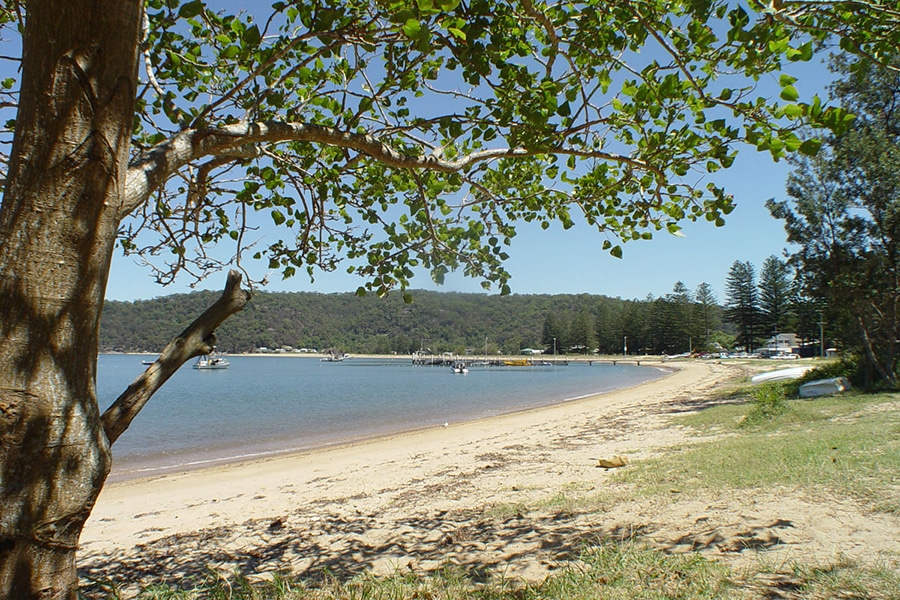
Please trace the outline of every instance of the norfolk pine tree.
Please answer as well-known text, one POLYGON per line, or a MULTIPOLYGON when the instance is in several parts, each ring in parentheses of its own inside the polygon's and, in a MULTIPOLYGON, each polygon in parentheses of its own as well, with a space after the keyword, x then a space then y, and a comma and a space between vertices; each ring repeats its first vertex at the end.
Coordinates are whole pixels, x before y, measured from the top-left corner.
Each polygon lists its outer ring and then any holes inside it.
MULTIPOLYGON (((752 84, 787 61, 811 59, 814 43, 805 32, 825 24, 832 30, 849 18, 853 35, 878 9, 797 14, 794 3, 757 7, 759 14, 719 2, 592 2, 548 5, 532 0, 497 2, 483 0, 281 1, 237 15, 226 4, 199 0, 32 0, 1 5, 2 34, 22 55, 4 57, 9 75, 0 82, 0 110, 7 111, 12 144, 4 149, 0 234, 0 598, 75 598, 75 553, 81 531, 109 472, 112 446, 156 389, 185 361, 212 348, 215 327, 247 302, 240 278, 255 259, 284 276, 336 269, 342 262, 361 277, 361 292, 405 288, 415 269, 425 269, 438 282, 452 268, 507 291, 506 250, 520 221, 573 223, 577 218, 600 230, 606 251, 620 256, 620 242, 676 230, 684 219, 705 219, 721 225, 733 202, 707 175, 730 165, 739 142, 780 157, 785 151, 814 151, 817 143, 799 139, 794 128, 806 121, 835 126, 847 119, 842 110, 826 110, 817 99, 802 104, 792 78, 781 77, 780 98, 757 98, 752 84), (232 265, 222 298, 165 349, 159 360, 101 416, 95 390, 98 327, 112 254, 117 247, 150 260, 158 281, 202 277, 232 265), (264 220, 281 227, 282 239, 258 242, 252 232, 264 220)), ((856 50, 877 57, 885 45, 847 35, 856 50)))
POLYGON ((735 261, 730 269, 725 282, 726 302, 725 313, 726 319, 738 328, 738 341, 747 352, 752 352, 757 337, 760 318, 759 292, 757 284, 755 267, 748 261, 735 261))
POLYGON ((706 282, 701 282, 697 287, 694 293, 695 303, 697 313, 695 321, 697 322, 699 328, 699 332, 703 341, 705 350, 710 350, 710 334, 712 330, 718 326, 718 309, 717 300, 711 285, 706 282))
POLYGON ((765 334, 775 336, 780 333, 785 333, 785 328, 788 324, 794 304, 794 283, 787 263, 778 257, 773 255, 764 260, 759 279, 759 298, 761 322, 765 334))

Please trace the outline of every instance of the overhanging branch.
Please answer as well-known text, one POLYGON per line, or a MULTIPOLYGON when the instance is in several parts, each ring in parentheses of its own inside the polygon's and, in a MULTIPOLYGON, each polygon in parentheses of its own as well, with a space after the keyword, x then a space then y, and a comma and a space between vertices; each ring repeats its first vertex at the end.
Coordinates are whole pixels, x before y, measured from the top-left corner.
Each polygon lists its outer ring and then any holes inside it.
POLYGON ((250 293, 241 288, 241 274, 235 270, 231 270, 228 275, 226 285, 220 298, 165 347, 158 360, 133 382, 128 387, 104 413, 102 417, 102 424, 110 444, 113 444, 128 427, 153 394, 186 362, 197 356, 210 353, 215 345, 215 330, 230 316, 242 310, 250 299, 250 293))
POLYGON ((628 164, 635 169, 659 173, 659 169, 632 157, 599 151, 558 147, 535 150, 520 148, 487 149, 465 155, 455 160, 446 160, 440 152, 418 155, 406 155, 387 145, 374 135, 343 131, 330 127, 306 123, 274 122, 240 123, 213 129, 186 130, 155 146, 132 161, 129 170, 123 209, 125 215, 138 207, 176 171, 191 162, 206 157, 245 157, 249 147, 261 144, 295 141, 303 141, 355 150, 389 166, 406 169, 419 169, 453 173, 482 162, 511 157, 524 157, 542 154, 574 155, 628 164))

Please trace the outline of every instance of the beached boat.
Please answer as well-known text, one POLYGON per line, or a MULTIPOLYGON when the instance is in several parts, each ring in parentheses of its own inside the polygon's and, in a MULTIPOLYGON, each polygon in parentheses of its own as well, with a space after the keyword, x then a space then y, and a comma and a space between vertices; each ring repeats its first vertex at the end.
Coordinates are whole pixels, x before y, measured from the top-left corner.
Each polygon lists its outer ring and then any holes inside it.
POLYGON ((787 368, 755 375, 751 378, 751 382, 755 384, 773 382, 786 381, 800 378, 808 371, 812 369, 812 366, 801 366, 797 367, 787 368))
POLYGON ((197 361, 193 366, 194 369, 203 370, 220 370, 229 368, 230 363, 225 357, 210 355, 209 355, 199 357, 197 361))
POLYGON ((813 381, 799 386, 799 397, 806 398, 837 394, 851 389, 851 384, 846 378, 842 377, 831 378, 813 381))

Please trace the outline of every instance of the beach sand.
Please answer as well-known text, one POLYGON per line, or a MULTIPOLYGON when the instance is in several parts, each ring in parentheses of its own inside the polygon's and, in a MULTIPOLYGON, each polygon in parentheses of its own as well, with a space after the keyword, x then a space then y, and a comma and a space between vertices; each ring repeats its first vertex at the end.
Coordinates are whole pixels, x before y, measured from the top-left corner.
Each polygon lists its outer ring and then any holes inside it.
POLYGON ((308 452, 109 484, 102 493, 84 531, 78 558, 84 581, 96 579, 131 583, 120 591, 126 596, 149 582, 175 584, 214 572, 265 578, 277 572, 314 577, 325 569, 341 578, 367 571, 382 574, 405 568, 428 570, 449 562, 467 569, 489 569, 505 577, 539 581, 577 554, 585 542, 633 537, 673 552, 699 550, 738 566, 766 554, 765 560, 827 560, 834 557, 900 556, 900 518, 870 513, 846 499, 830 500, 774 491, 746 496, 636 499, 616 504, 608 514, 594 509, 582 513, 554 502, 562 493, 575 497, 603 492, 611 472, 598 467, 598 460, 624 455, 631 464, 687 440, 685 432, 671 423, 672 415, 705 406, 722 383, 747 375, 744 367, 705 360, 656 365, 673 371, 669 376, 631 388, 549 407, 308 452))

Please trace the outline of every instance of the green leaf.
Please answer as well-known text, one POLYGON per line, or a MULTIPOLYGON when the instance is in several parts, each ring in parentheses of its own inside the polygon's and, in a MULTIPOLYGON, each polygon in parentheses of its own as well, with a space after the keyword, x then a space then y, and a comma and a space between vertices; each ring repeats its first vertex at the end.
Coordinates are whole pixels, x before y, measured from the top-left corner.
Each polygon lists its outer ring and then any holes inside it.
POLYGON ((797 89, 792 85, 787 85, 782 91, 780 95, 781 98, 788 101, 793 102, 799 99, 799 93, 797 89))
POLYGON ((411 39, 415 39, 421 36, 422 32, 422 24, 418 20, 414 19, 409 19, 404 25, 402 29, 404 34, 411 39))
POLYGON ((781 74, 779 80, 779 85, 782 87, 787 87, 793 85, 797 81, 796 77, 785 74, 781 74))
POLYGON ((242 40, 247 44, 252 46, 256 46, 260 43, 261 39, 261 34, 259 29, 257 25, 253 25, 245 30, 242 36, 242 40))
POLYGON ((200 14, 204 8, 204 3, 200 0, 194 0, 181 6, 179 13, 179 17, 186 19, 192 18, 200 14))
POLYGON ((814 52, 811 40, 797 49, 790 48, 786 54, 787 58, 792 61, 800 61, 807 62, 812 59, 814 52))
POLYGON ((817 139, 811 139, 803 142, 798 149, 800 153, 809 156, 815 156, 819 151, 822 145, 822 141, 817 139))
POLYGON ((455 37, 465 42, 467 38, 465 32, 457 28, 450 27, 446 30, 450 33, 455 37))
POLYGON ((802 106, 795 104, 789 104, 783 107, 783 111, 786 116, 793 118, 797 118, 802 117, 805 111, 802 106))

